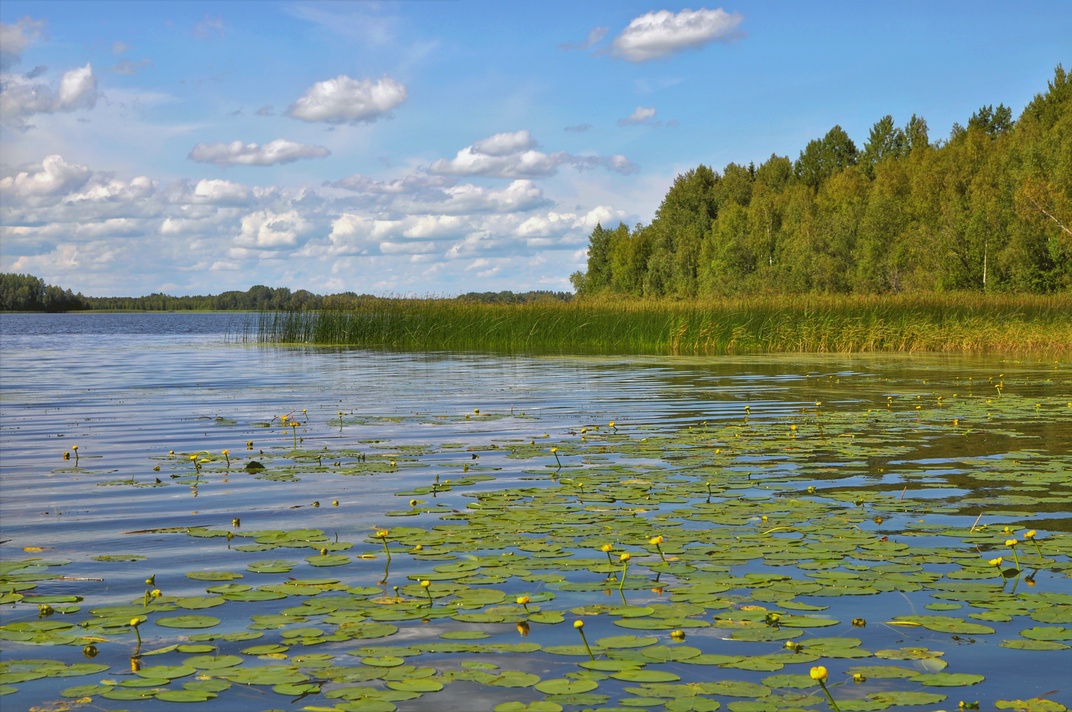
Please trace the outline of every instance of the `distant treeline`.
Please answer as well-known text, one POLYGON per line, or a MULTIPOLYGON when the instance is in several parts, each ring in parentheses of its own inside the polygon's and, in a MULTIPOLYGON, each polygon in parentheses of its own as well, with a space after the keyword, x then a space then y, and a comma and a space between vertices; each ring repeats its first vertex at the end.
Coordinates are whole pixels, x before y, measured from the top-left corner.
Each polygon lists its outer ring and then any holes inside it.
MULTIPOLYGON (((42 279, 29 275, 2 273, 0 277, 0 311, 66 311, 89 310, 138 311, 308 311, 358 308, 379 301, 378 297, 347 292, 321 296, 305 290, 292 291, 287 288, 272 288, 258 284, 245 291, 230 291, 208 296, 173 296, 157 293, 139 297, 88 297, 45 284, 42 279)), ((573 295, 565 292, 535 291, 520 293, 504 292, 467 293, 456 298, 461 301, 503 304, 520 304, 545 300, 568 301, 573 295)))
POLYGON ((76 294, 52 285, 46 285, 42 279, 29 275, 22 274, 0 273, 0 311, 37 311, 56 312, 89 309, 88 300, 80 294, 76 294))
POLYGON ((1050 293, 1072 289, 1072 79, 1059 64, 1047 92, 1036 96, 1015 121, 1008 106, 982 106, 964 125, 954 124, 948 140, 931 142, 926 121, 915 115, 901 128, 887 115, 875 123, 861 151, 839 125, 804 148, 796 161, 775 154, 759 166, 730 164, 720 174, 703 164, 677 177, 650 225, 596 227, 591 235, 587 271, 570 277, 579 294, 690 297, 752 295, 759 293, 927 293, 953 291, 1050 293))

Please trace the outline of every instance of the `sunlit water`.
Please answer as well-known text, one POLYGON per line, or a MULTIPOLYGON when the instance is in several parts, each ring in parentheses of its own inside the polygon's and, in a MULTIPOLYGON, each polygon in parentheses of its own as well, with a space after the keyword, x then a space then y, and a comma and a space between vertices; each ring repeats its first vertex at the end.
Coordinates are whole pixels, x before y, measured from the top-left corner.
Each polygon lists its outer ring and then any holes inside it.
MULTIPOLYGON (((883 408, 888 395, 934 394, 934 388, 982 388, 999 373, 1041 397, 1068 397, 1068 366, 1036 359, 1023 362, 945 357, 869 356, 674 358, 549 358, 445 354, 395 354, 352 350, 252 346, 238 339, 249 317, 241 314, 118 314, 20 315, 0 315, 0 552, 5 560, 35 556, 72 561, 62 573, 88 579, 77 584, 84 608, 131 601, 144 591, 143 579, 152 573, 170 595, 203 595, 205 583, 185 578, 185 571, 235 566, 215 560, 220 543, 173 535, 135 533, 167 527, 229 527, 236 516, 245 529, 313 527, 358 542, 376 527, 390 525, 383 512, 406 507, 394 493, 428 483, 437 472, 434 457, 426 469, 358 478, 321 474, 293 482, 264 482, 240 471, 206 478, 195 488, 168 482, 177 467, 170 453, 230 451, 237 458, 292 448, 296 436, 305 450, 351 448, 381 453, 408 445, 456 443, 478 448, 497 443, 573 437, 579 428, 614 420, 631 430, 659 433, 739 418, 746 403, 752 420, 776 422, 817 402, 830 409, 883 408), (148 555, 148 562, 114 563, 92 561, 94 555, 122 553, 148 555), (280 429, 275 417, 295 413, 306 423, 297 432, 280 429), (110 482, 150 483, 161 477, 163 487, 132 487, 110 482), (463 419, 475 410, 507 417, 463 419), (77 444, 77 465, 61 458, 77 444)), ((1012 659, 1029 695, 1058 690, 1051 698, 1071 705, 1072 656, 1047 654, 1031 665, 1038 653, 1001 651, 1012 659)), ((922 450, 900 466, 925 467, 930 488, 916 497, 956 499, 971 493, 957 487, 956 475, 964 470, 964 453, 922 450)), ((1024 444, 1004 441, 1010 426, 1031 437, 1034 450, 1068 453, 1068 422, 1056 428, 1026 421, 1003 426, 974 457, 997 457, 1024 444)), ((514 487, 524 480, 523 466, 485 449, 479 465, 497 476, 476 489, 514 487)), ((873 476, 831 461, 829 479, 898 490, 903 482, 895 471, 873 476)), ((1008 660, 981 646, 959 653, 977 673, 998 677, 1009 674, 1008 660)), ((55 700, 60 685, 28 686, 0 701, 5 711, 55 700)), ((383 561, 357 561, 351 566, 327 571, 356 586, 375 584, 383 561)), ((37 618, 33 606, 11 605, 0 611, 4 623, 37 618)), ((251 709, 288 706, 288 699, 268 694, 243 702, 251 709)), ((1069 592, 1068 577, 1042 572, 1038 585, 1069 592)), ((2 659, 40 656, 42 651, 3 644, 2 659)), ((461 491, 439 496, 440 505, 463 510, 469 501, 461 491)), ((1065 530, 1069 509, 1057 507, 1045 515, 1050 526, 1065 530)), ((457 472, 467 452, 439 456, 445 473, 457 472)), ((48 582, 34 593, 69 593, 65 582, 48 582)), ((404 580, 414 565, 398 560, 391 575, 404 580)), ((474 701, 441 696, 460 710, 474 701)), ((432 527, 430 514, 405 524, 432 527)), ((424 709, 419 701, 399 703, 400 709, 424 709)), ((138 709, 164 708, 163 703, 137 702, 138 709)), ((891 631, 891 645, 903 634, 891 631)))

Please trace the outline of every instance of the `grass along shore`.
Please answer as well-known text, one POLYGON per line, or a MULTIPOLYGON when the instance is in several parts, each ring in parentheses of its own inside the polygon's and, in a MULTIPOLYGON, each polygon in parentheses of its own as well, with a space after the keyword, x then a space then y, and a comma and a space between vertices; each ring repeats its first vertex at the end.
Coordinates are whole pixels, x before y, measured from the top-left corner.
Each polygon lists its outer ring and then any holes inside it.
POLYGON ((268 343, 327 345, 406 351, 470 351, 539 354, 711 355, 757 353, 841 353, 888 352, 997 353, 1072 355, 1072 294, 1046 295, 953 293, 949 294, 868 296, 785 295, 686 301, 583 298, 565 302, 551 300, 513 305, 489 304, 453 299, 372 299, 357 308, 344 310, 264 312, 247 340, 268 343))

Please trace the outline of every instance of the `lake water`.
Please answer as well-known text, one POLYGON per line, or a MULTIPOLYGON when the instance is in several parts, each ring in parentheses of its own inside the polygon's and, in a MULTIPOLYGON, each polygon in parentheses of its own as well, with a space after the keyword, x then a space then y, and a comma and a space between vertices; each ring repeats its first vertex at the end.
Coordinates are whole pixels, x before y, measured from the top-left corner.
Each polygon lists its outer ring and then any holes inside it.
MULTIPOLYGON (((497 704, 545 700, 568 708, 663 706, 684 695, 585 668, 573 657, 536 650, 419 648, 477 628, 472 644, 517 644, 515 596, 527 595, 565 622, 533 622, 525 642, 552 648, 579 642, 571 622, 584 611, 589 641, 634 633, 658 638, 659 651, 694 646, 703 655, 768 656, 785 653, 777 622, 727 642, 745 622, 710 623, 726 610, 821 605, 838 623, 797 638, 859 637, 863 652, 721 667, 648 656, 649 684, 709 684, 692 708, 764 698, 769 709, 825 708, 821 690, 801 682, 817 659, 830 670, 833 696, 860 709, 955 709, 962 699, 990 710, 998 700, 1040 697, 1072 707, 1072 544, 1072 368, 1051 360, 921 356, 656 358, 501 357, 475 354, 406 354, 242 344, 249 315, 225 314, 2 314, 0 324, 0 624, 10 627, 0 641, 4 710, 56 704, 63 689, 109 682, 89 694, 98 709, 169 709, 168 695, 113 699, 100 690, 146 690, 130 667, 134 636, 92 623, 74 630, 92 637, 104 670, 71 677, 19 676, 29 659, 84 663, 82 639, 35 639, 18 624, 34 621, 84 623, 94 609, 140 603, 152 575, 168 606, 148 609, 137 666, 179 666, 192 655, 165 649, 206 631, 153 624, 178 610, 222 619, 212 630, 237 634, 217 651, 236 656, 251 645, 288 641, 287 630, 316 626, 332 635, 328 620, 274 601, 203 601, 212 583, 197 572, 233 572, 236 585, 311 580, 367 600, 373 591, 420 601, 419 578, 450 562, 472 561, 486 578, 458 583, 443 571, 436 605, 492 614, 488 619, 397 617, 397 632, 380 639, 318 642, 307 634, 274 656, 247 655, 242 667, 289 666, 315 682, 319 694, 236 684, 203 706, 213 709, 299 709, 344 703, 324 695, 350 683, 315 674, 326 662, 301 666, 301 655, 331 655, 335 665, 369 670, 395 646, 407 663, 383 663, 388 675, 361 681, 379 695, 366 709, 490 709, 497 704), (736 558, 724 544, 723 531, 746 540, 782 526, 790 552, 802 537, 843 539, 800 522, 800 503, 815 497, 824 521, 842 506, 855 532, 905 548, 875 560, 870 541, 852 557, 827 553, 736 558), (462 536, 453 549, 433 534, 493 507, 499 497, 542 502, 544 514, 562 505, 563 529, 525 548, 544 523, 518 524, 517 546, 506 546, 489 530, 486 549, 462 536), (852 576, 873 566, 922 575, 926 585, 862 590, 840 598, 804 586, 780 599, 756 592, 742 577, 785 572, 796 581, 834 570, 852 576), (594 681, 592 691, 491 684, 463 663, 476 661, 551 679, 594 681), (649 576, 650 585, 599 586, 600 539, 636 557, 629 576, 649 576), (621 621, 688 600, 701 602, 666 619, 698 626, 681 645, 657 625, 633 630, 621 621), (696 553, 709 541, 711 565, 732 584, 715 603, 689 591, 705 570, 696 553), (259 532, 323 531, 298 547, 240 551, 259 532), (895 615, 948 615, 997 629, 944 632, 895 615), (1016 536, 1025 580, 986 568, 989 558, 1014 556, 1002 541, 1016 536), (530 557, 524 574, 490 576, 488 556, 530 557), (239 637, 254 616, 292 615, 294 625, 251 626, 264 636, 252 643, 239 637), (249 573, 248 565, 270 558, 294 561, 286 573, 249 573), (386 578, 379 527, 400 532, 386 578), (851 683, 853 665, 902 666, 901 674, 873 670, 867 683, 851 683), (558 551, 564 560, 596 562, 539 578, 558 551), (575 525, 573 505, 548 499, 565 489, 592 518, 575 525), (662 565, 642 531, 664 536, 671 563, 662 565), (905 665, 921 675, 983 675, 974 685, 950 676, 905 682, 905 665), (885 708, 872 696, 890 692, 944 695, 946 699, 897 697, 885 708), (997 609, 957 586, 992 587, 997 609), (931 651, 909 659, 869 654, 907 648, 931 651), (719 680, 758 686, 724 696, 719 680), (1040 556, 1022 534, 1030 527, 1046 547, 1040 556), (426 531, 432 555, 411 553, 426 531), (623 484, 646 481, 648 501, 623 484), (442 693, 411 682, 441 679, 442 693), (1006 646, 1008 640, 1046 641, 1049 645, 1006 646), (313 558, 342 552, 344 565, 313 558), (38 605, 52 601, 56 612, 40 617, 38 605), (244 469, 253 459, 267 467, 263 473, 244 469)), ((202 672, 162 683, 169 689, 215 676, 202 672)), ((608 644, 597 657, 626 660, 608 644)))

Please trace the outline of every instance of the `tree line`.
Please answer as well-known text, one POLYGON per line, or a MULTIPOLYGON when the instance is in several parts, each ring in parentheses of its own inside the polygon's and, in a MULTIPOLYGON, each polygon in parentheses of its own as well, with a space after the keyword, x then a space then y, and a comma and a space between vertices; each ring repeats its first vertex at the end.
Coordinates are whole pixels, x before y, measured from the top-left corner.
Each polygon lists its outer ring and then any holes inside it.
POLYGON ((954 124, 947 140, 931 141, 926 120, 914 115, 901 127, 888 115, 875 122, 861 151, 839 125, 806 146, 795 161, 775 154, 758 166, 729 163, 720 174, 703 164, 677 177, 650 224, 608 229, 599 224, 590 235, 587 269, 570 277, 578 294, 691 297, 769 292, 798 293, 867 293, 962 291, 1051 292, 1072 289, 1072 79, 1059 64, 1046 92, 1035 96, 1016 120, 1007 106, 983 106, 964 125, 954 124))
POLYGON ((86 298, 79 294, 47 284, 40 278, 24 274, 0 273, 0 311, 36 311, 55 312, 80 310, 89 308, 86 298))
MULTIPOLYGON (((306 290, 292 291, 288 288, 273 288, 258 284, 245 291, 227 291, 217 295, 195 296, 172 296, 160 293, 136 297, 88 297, 47 284, 38 277, 23 274, 1 273, 0 278, 0 311, 46 311, 50 312, 88 310, 143 311, 304 311, 363 308, 382 298, 348 292, 319 296, 306 290)), ((472 292, 456 297, 461 301, 508 304, 520 304, 545 300, 569 300, 573 295, 566 292, 534 291, 519 293, 503 292, 472 292)))

